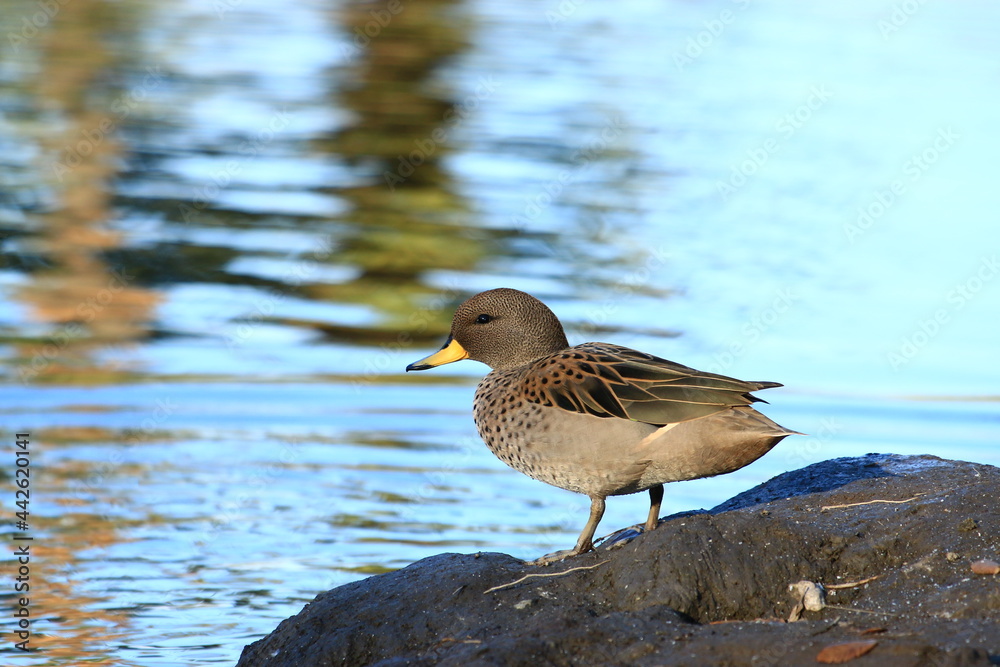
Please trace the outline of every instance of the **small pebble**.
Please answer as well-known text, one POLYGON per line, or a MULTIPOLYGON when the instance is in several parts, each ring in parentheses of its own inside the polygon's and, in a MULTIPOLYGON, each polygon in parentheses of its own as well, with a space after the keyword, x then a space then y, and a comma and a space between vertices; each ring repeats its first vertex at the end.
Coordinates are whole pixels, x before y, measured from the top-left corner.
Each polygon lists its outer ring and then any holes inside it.
POLYGON ((792 610, 789 618, 789 622, 794 622, 801 619, 803 611, 821 611, 826 605, 825 590, 821 584, 804 580, 789 585, 788 589, 796 600, 796 603, 792 610))
POLYGON ((976 561, 971 564, 971 569, 973 573, 983 575, 993 575, 1000 574, 1000 563, 987 559, 976 561))
POLYGON ((964 532, 969 532, 978 529, 978 522, 970 517, 965 519, 958 524, 958 530, 964 532))
POLYGON ((807 611, 821 611, 825 606, 825 591, 822 586, 813 582, 806 581, 802 581, 795 584, 797 592, 801 592, 803 605, 807 611))
POLYGON ((524 599, 514 604, 514 608, 518 610, 523 610, 533 605, 535 600, 529 599, 524 599))
POLYGON ((960 559, 960 555, 954 552, 947 552, 946 555, 946 559, 950 562, 954 562, 960 559))

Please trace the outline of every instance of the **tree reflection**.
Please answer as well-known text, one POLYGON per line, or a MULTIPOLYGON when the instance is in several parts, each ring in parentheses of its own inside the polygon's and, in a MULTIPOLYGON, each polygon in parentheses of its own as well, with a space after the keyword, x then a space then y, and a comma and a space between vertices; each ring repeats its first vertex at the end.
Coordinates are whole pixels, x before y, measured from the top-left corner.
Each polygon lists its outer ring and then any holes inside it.
POLYGON ((139 339, 147 335, 157 295, 137 285, 128 268, 109 264, 109 253, 123 244, 122 235, 114 229, 113 182, 119 173, 124 148, 115 134, 137 103, 137 89, 157 85, 157 74, 149 72, 134 83, 127 74, 119 52, 109 47, 126 18, 119 3, 83 0, 63 5, 39 39, 39 72, 33 92, 38 101, 43 130, 38 137, 41 173, 49 205, 36 215, 34 236, 25 244, 42 258, 42 266, 18 292, 36 320, 46 325, 39 342, 18 345, 22 362, 17 370, 21 382, 61 380, 97 382, 116 370, 97 358, 95 351, 139 339))
MULTIPOLYGON (((345 64, 329 71, 328 87, 332 105, 352 111, 351 123, 312 142, 316 150, 351 167, 356 183, 331 186, 330 190, 351 204, 340 220, 342 230, 332 262, 352 264, 360 269, 353 280, 337 284, 313 284, 306 290, 312 297, 373 306, 383 317, 381 328, 434 339, 447 329, 446 312, 427 316, 417 328, 409 318, 436 297, 457 300, 459 288, 430 283, 427 276, 434 271, 473 271, 487 253, 487 235, 469 220, 473 214, 445 161, 455 150, 456 127, 473 111, 457 101, 454 87, 442 75, 442 68, 468 47, 468 24, 463 17, 461 3, 445 0, 416 3, 385 0, 375 3, 351 4, 332 15, 341 31, 353 37, 343 53, 345 64)), ((352 337, 350 331, 341 328, 338 337, 352 337)))

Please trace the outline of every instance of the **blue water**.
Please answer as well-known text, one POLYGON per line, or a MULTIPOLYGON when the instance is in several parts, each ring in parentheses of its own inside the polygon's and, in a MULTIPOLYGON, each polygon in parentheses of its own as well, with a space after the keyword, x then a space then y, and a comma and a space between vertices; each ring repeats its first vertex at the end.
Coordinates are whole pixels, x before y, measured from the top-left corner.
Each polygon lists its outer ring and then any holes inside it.
MULTIPOLYGON (((520 234, 516 253, 488 243, 474 266, 433 265, 420 276, 424 285, 466 293, 499 286, 522 288, 545 300, 566 324, 571 343, 608 339, 703 369, 786 385, 766 392, 768 416, 811 437, 791 437, 762 459, 732 475, 668 486, 663 514, 711 506, 784 471, 829 458, 879 452, 932 455, 999 465, 1000 236, 995 198, 1000 6, 975 2, 929 3, 851 2, 821 7, 789 2, 634 3, 466 3, 452 9, 470 25, 469 46, 436 77, 467 114, 449 130, 451 150, 441 163, 454 182, 448 225, 520 234)), ((282 318, 367 327, 394 320, 374 301, 274 292, 255 282, 305 273, 316 283, 337 286, 352 282, 362 269, 341 254, 356 231, 338 218, 359 204, 328 187, 383 183, 380 176, 316 153, 309 141, 352 122, 353 111, 332 104, 322 76, 358 56, 324 6, 242 2, 220 12, 195 3, 147 8, 133 35, 173 77, 149 91, 156 116, 170 128, 142 140, 169 157, 116 186, 122 196, 195 200, 211 191, 214 205, 258 216, 244 228, 180 220, 175 210, 135 207, 115 222, 129 251, 168 243, 233 252, 221 268, 232 280, 189 279, 157 284, 156 327, 173 335, 97 349, 96 359, 142 369, 136 379, 84 386, 21 384, 11 343, 0 348, 10 360, 0 398, 5 431, 30 431, 34 440, 36 540, 74 546, 71 558, 39 563, 39 576, 69 584, 80 619, 39 608, 33 631, 58 637, 103 612, 122 622, 118 636, 84 642, 93 655, 132 665, 233 664, 244 645, 264 635, 322 590, 442 552, 504 551, 527 559, 572 544, 587 515, 588 499, 531 480, 506 468, 480 443, 471 420, 471 393, 486 367, 468 361, 412 377, 402 369, 437 346, 338 342, 282 318), (209 188, 228 160, 239 159, 239 171, 226 187, 209 188), (256 156, 232 156, 244 136, 259 137, 256 156), (107 526, 111 538, 87 540, 97 526, 107 526), (200 86, 193 98, 176 81, 200 86)), ((0 327, 27 335, 40 330, 17 289, 33 277, 10 265, 0 272, 0 327)), ((642 520, 647 499, 641 495, 611 499, 598 535, 642 520)), ((11 141, 29 173, 31 134, 14 134, 11 141)), ((427 298, 427 314, 451 308, 452 302, 427 298)), ((73 656, 42 654, 52 664, 76 664, 73 656)), ((8 228, 31 228, 5 208, 8 228)), ((4 646, 6 662, 32 662, 4 646)))

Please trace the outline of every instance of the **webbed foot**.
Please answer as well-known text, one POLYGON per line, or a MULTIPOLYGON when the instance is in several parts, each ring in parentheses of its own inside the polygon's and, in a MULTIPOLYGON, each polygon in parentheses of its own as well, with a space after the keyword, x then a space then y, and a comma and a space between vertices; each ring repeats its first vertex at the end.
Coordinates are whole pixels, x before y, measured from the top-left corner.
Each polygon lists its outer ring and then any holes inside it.
POLYGON ((536 566, 542 566, 561 561, 574 556, 593 550, 592 545, 591 547, 582 550, 577 547, 572 549, 562 550, 545 555, 532 561, 526 561, 526 564, 536 566))

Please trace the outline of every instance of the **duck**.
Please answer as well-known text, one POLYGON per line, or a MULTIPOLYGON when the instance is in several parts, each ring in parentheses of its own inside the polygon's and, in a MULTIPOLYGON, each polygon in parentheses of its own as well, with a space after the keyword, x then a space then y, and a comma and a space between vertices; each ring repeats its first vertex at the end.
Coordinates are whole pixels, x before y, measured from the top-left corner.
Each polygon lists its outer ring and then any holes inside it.
POLYGON ((590 515, 574 547, 543 556, 533 563, 544 565, 594 550, 594 535, 605 511, 607 497, 648 491, 650 506, 643 531, 656 529, 666 483, 721 475, 743 468, 765 454, 784 438, 799 432, 782 427, 752 407, 761 400, 750 392, 783 386, 779 383, 746 381, 698 370, 640 351, 611 343, 593 342, 570 346, 560 320, 543 302, 525 292, 509 288, 487 290, 466 299, 455 311, 449 336, 440 350, 407 366, 406 371, 421 371, 466 359, 482 362, 492 369, 477 386, 473 402, 473 418, 480 436, 492 453, 511 468, 542 482, 590 497, 590 515))

